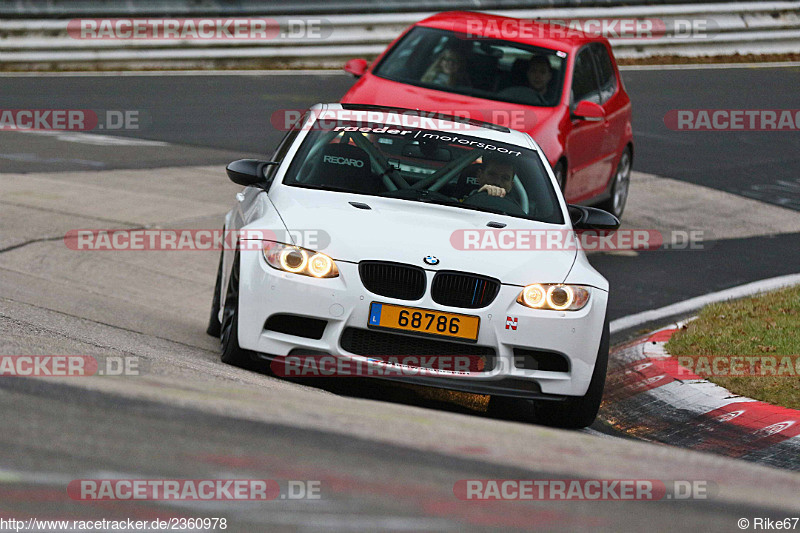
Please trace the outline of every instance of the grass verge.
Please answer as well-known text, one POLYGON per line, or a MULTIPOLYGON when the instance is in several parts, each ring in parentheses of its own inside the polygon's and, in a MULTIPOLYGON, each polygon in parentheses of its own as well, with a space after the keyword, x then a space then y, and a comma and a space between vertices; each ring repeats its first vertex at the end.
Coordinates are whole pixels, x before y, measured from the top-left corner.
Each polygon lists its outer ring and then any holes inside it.
POLYGON ((781 406, 800 409, 800 286, 735 301, 713 304, 701 309, 698 318, 676 333, 665 346, 673 357, 690 357, 697 373, 737 394, 781 406), (700 372, 701 368, 709 372, 700 372))

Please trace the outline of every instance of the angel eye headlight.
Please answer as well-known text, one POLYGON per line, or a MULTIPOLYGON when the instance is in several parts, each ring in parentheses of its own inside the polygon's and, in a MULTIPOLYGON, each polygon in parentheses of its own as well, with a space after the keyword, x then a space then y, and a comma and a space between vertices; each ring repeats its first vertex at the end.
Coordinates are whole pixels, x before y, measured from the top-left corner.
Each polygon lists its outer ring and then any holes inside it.
POLYGON ((545 306, 546 302, 546 289, 540 284, 526 286, 521 293, 522 303, 533 308, 541 308, 545 306))
POLYGON ((569 286, 549 286, 547 293, 547 303, 552 309, 559 310, 565 310, 569 308, 574 299, 574 294, 573 289, 569 286))
POLYGON ((308 270, 314 277, 326 277, 332 270, 334 265, 332 260, 326 254, 317 253, 308 261, 308 270))
POLYGON ((335 263, 330 257, 322 253, 309 250, 290 245, 269 241, 264 241, 263 254, 266 261, 273 268, 287 272, 318 278, 328 278, 337 277, 339 273, 335 263))
POLYGON ((301 249, 297 249, 285 248, 280 254, 280 264, 283 270, 295 273, 303 272, 308 262, 308 257, 305 251, 301 249))
POLYGON ((585 287, 577 285, 557 284, 533 284, 525 287, 520 293, 516 301, 525 306, 536 309, 543 309, 561 311, 573 311, 581 309, 588 303, 590 296, 590 291, 585 287))

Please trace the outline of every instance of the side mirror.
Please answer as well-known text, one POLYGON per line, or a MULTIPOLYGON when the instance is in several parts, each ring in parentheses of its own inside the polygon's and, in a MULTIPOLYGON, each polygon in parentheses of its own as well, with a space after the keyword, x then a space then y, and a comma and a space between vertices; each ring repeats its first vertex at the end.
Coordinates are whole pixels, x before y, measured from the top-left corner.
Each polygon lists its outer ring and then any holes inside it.
POLYGON ((366 73, 368 66, 367 60, 360 58, 348 60, 344 67, 344 71, 349 73, 358 78, 362 76, 366 73))
POLYGON ((269 185, 267 174, 268 166, 277 165, 280 163, 273 161, 263 161, 252 159, 242 159, 230 163, 226 168, 227 175, 232 182, 244 186, 252 186, 264 188, 269 185))
POLYGON ((572 114, 576 118, 580 120, 591 121, 602 121, 605 117, 605 110, 598 104, 584 99, 577 104, 572 114))
POLYGON ((574 229, 585 230, 598 230, 613 231, 618 229, 621 223, 617 217, 606 211, 596 208, 569 204, 568 209, 572 223, 574 229))

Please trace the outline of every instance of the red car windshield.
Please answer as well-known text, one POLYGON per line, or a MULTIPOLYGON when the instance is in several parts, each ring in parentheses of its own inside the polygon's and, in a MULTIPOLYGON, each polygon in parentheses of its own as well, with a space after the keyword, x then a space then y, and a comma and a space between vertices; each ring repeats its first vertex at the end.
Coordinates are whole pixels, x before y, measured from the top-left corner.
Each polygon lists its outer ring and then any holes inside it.
POLYGON ((566 53, 508 41, 467 36, 444 30, 428 28, 419 26, 412 29, 384 58, 372 73, 377 76, 402 83, 488 99, 541 107, 551 107, 557 105, 560 99, 566 63, 566 53))

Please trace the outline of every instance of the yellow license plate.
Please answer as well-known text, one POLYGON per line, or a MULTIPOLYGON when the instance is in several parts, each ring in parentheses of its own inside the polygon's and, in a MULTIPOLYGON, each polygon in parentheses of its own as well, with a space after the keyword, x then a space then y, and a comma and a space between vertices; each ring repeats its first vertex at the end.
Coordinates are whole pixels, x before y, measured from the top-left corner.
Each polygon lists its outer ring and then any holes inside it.
POLYGON ((476 342, 478 336, 480 317, 396 305, 371 302, 368 326, 374 328, 382 328, 412 332, 420 334, 462 339, 476 342))

